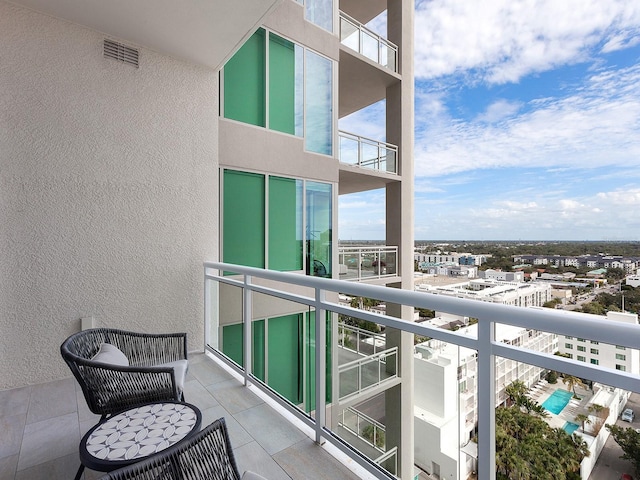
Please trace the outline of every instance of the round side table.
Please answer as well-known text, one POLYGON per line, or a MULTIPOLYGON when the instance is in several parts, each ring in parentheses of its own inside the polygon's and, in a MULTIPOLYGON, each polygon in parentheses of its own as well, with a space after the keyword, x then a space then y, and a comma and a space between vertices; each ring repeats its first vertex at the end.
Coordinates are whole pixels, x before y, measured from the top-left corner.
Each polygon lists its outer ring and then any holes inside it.
POLYGON ((76 478, 81 474, 84 466, 97 471, 108 472, 139 461, 186 439, 199 431, 201 420, 201 411, 193 405, 183 402, 159 402, 132 408, 112 416, 98 424, 86 433, 80 444, 80 459, 82 464, 76 478))

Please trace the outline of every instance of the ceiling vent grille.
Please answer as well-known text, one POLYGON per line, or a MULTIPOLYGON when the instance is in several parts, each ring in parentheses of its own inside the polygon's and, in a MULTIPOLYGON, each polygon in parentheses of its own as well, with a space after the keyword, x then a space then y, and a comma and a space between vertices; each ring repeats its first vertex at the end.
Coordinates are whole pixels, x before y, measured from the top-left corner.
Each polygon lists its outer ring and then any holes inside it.
POLYGON ((104 42, 104 57, 111 58, 115 60, 135 66, 137 69, 139 66, 139 52, 135 49, 111 40, 105 39, 104 42))

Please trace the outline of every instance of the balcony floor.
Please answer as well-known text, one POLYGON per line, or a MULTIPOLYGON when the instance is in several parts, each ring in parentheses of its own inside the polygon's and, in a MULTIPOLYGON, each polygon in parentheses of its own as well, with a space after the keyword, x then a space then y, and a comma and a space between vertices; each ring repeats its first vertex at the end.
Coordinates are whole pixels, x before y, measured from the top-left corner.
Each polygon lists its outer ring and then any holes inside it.
MULTIPOLYGON (((285 479, 356 479, 361 478, 335 458, 248 388, 244 387, 235 376, 203 354, 191 354, 189 371, 185 388, 185 400, 199 407, 202 412, 202 426, 207 425, 219 417, 225 416, 239 471, 252 470, 271 480, 285 479)), ((11 390, 0 391, 0 480, 73 479, 79 464, 78 446, 81 438, 100 418, 89 411, 75 379, 69 378, 11 390)), ((103 473, 85 469, 84 480, 98 479, 103 473)))

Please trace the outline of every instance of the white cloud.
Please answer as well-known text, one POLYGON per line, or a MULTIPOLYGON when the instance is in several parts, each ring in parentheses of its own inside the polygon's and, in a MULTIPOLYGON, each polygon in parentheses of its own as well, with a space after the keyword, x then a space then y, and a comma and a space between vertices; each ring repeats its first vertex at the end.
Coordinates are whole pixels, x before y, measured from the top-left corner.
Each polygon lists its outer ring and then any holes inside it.
POLYGON ((631 239, 640 239, 640 216, 635 213, 640 205, 640 188, 614 190, 579 197, 547 198, 541 195, 530 201, 493 201, 489 199, 481 199, 476 203, 449 203, 437 209, 416 208, 417 223, 422 226, 416 227, 416 238, 455 239, 554 239, 577 240, 591 239, 596 240, 620 238, 631 239))
POLYGON ((498 99, 491 104, 485 111, 476 118, 476 121, 482 122, 493 123, 500 121, 512 116, 518 112, 522 106, 522 102, 515 102, 502 99, 498 99))
MULTIPOLYGON (((496 124, 453 119, 447 113, 431 118, 416 117, 418 125, 415 150, 415 171, 417 176, 436 176, 485 168, 543 166, 550 168, 594 168, 605 164, 628 169, 640 166, 640 64, 623 70, 594 72, 575 92, 563 98, 548 98, 536 100, 527 105, 528 110, 516 116, 507 118, 496 124)), ((489 111, 513 112, 517 106, 507 103, 499 103, 500 107, 490 107, 485 114, 486 119, 490 117, 489 111)), ((492 118, 498 118, 500 113, 495 113, 492 118)))
POLYGON ((491 83, 515 82, 527 74, 544 71, 560 65, 571 64, 588 58, 592 48, 604 43, 603 51, 610 51, 628 46, 637 39, 637 33, 640 27, 640 3, 636 0, 487 0, 482 2, 463 0, 432 0, 418 2, 415 22, 416 78, 430 79, 471 70, 482 72, 481 77, 491 83))

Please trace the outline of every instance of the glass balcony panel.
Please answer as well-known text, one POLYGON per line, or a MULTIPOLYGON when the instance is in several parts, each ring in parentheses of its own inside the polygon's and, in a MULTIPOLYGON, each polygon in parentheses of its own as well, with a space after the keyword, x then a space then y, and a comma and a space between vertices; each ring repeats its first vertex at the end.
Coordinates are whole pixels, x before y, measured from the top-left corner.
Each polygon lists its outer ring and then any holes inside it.
POLYGON ((341 43, 346 46, 356 51, 360 51, 360 31, 357 24, 351 22, 345 18, 341 18, 340 21, 341 29, 340 33, 341 39, 341 43))
POLYGON ((349 137, 344 135, 340 135, 339 139, 340 153, 340 162, 352 165, 357 165, 359 162, 359 142, 357 138, 349 137))
POLYGON ((348 262, 340 264, 340 270, 345 273, 341 278, 347 280, 360 280, 370 278, 381 278, 387 276, 393 276, 397 274, 397 247, 392 246, 372 247, 366 247, 339 247, 339 257, 341 262, 348 262))
POLYGON ((368 32, 363 30, 362 33, 362 50, 360 53, 374 62, 379 63, 379 42, 377 37, 372 34, 368 32))
POLYGON ((361 142, 362 155, 360 165, 364 167, 376 170, 380 170, 380 153, 379 146, 377 143, 361 142))
POLYGON ((390 173, 397 173, 397 167, 396 158, 397 154, 396 150, 391 149, 387 148, 383 148, 383 157, 381 160, 381 169, 385 170, 390 173))
POLYGON ((380 64, 388 68, 393 71, 397 71, 397 49, 390 45, 386 43, 380 43, 380 64))

